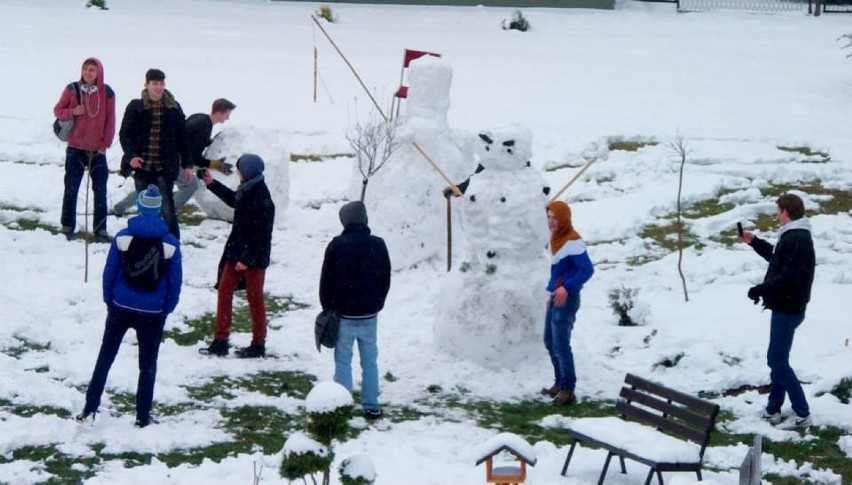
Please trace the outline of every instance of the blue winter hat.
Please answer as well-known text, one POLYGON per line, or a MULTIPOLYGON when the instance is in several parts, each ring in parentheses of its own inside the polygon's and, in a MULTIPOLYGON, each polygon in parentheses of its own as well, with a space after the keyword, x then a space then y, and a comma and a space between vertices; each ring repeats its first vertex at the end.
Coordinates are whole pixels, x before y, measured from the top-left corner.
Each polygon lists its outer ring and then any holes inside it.
POLYGON ((151 216, 159 216, 161 210, 162 200, 161 194, 157 185, 150 184, 147 189, 139 194, 137 198, 137 207, 140 214, 151 216))
POLYGON ((237 170, 240 172, 245 180, 251 179, 263 173, 264 169, 264 162, 258 155, 247 153, 239 157, 236 163, 237 170))

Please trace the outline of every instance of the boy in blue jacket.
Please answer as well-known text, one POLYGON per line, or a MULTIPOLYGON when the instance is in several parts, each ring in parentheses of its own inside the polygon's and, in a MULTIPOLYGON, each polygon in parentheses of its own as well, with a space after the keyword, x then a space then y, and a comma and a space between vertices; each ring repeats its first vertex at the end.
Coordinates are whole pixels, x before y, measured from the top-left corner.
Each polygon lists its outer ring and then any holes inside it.
POLYGON ((139 352, 139 375, 136 398, 136 426, 142 428, 152 423, 150 414, 157 368, 158 352, 166 318, 177 307, 182 283, 182 266, 179 242, 170 232, 166 222, 160 218, 162 197, 157 186, 152 184, 136 198, 139 215, 128 220, 128 227, 119 232, 112 242, 103 273, 103 298, 108 310, 104 333, 98 357, 86 395, 86 402, 83 412, 75 418, 81 422, 93 417, 98 409, 108 374, 126 332, 132 327, 136 332, 139 352), (155 259, 164 260, 163 271, 152 289, 142 289, 131 281, 125 268, 125 261, 133 238, 148 239, 160 239, 163 249, 155 259))

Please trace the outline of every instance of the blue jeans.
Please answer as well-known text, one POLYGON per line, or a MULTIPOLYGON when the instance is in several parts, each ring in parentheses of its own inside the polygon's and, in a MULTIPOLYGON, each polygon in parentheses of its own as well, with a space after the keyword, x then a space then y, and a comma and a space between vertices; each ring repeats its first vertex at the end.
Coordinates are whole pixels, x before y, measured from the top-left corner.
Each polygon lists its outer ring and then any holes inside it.
POLYGON ((576 376, 573 355, 571 345, 571 335, 580 305, 580 294, 570 295, 562 307, 555 307, 551 300, 547 307, 544 332, 544 343, 550 357, 555 373, 555 384, 559 390, 574 390, 576 385, 576 376))
MULTIPOLYGON (((180 240, 180 231, 174 202, 173 193, 174 181, 169 178, 164 172, 153 172, 140 170, 136 170, 134 176, 134 181, 137 194, 146 190, 149 184, 153 184, 158 186, 162 197, 161 214, 169 229, 169 231, 176 239, 180 240)), ((183 178, 183 171, 181 170, 178 176, 183 178)))
POLYGON ((150 418, 157 367, 158 352, 166 319, 165 315, 147 315, 111 308, 109 308, 102 342, 91 380, 86 393, 86 402, 83 412, 87 414, 97 412, 108 374, 116 356, 124 336, 128 329, 132 328, 136 331, 138 343, 138 359, 139 373, 136 397, 136 419, 146 423, 150 418))
POLYGON ((805 313, 791 314, 772 310, 769 346, 767 354, 767 363, 771 370, 770 374, 771 386, 766 411, 772 414, 779 413, 785 399, 785 395, 789 396, 793 410, 798 417, 806 417, 811 413, 801 385, 794 371, 788 362, 796 328, 804 321, 805 313))
POLYGON ((66 153, 63 203, 61 214, 61 225, 73 232, 76 226, 76 219, 78 192, 85 172, 88 168, 92 183, 92 187, 94 195, 94 215, 92 233, 106 231, 107 203, 107 189, 108 167, 105 155, 97 152, 88 152, 84 150, 68 147, 66 153))
POLYGON ((362 372, 362 388, 361 392, 362 408, 367 409, 379 409, 378 395, 379 391, 379 382, 377 360, 378 355, 377 340, 377 316, 362 320, 356 320, 341 318, 338 339, 334 349, 335 365, 334 381, 352 391, 352 379, 351 362, 353 354, 353 343, 357 342, 362 372))

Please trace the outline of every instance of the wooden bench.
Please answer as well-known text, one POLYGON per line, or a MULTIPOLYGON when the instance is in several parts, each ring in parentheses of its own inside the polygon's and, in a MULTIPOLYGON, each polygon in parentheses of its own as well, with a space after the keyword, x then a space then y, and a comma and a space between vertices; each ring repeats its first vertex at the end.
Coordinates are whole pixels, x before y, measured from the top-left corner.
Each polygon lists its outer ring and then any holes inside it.
POLYGON ((649 485, 656 473, 659 485, 663 485, 662 472, 695 472, 700 481, 703 457, 719 411, 718 405, 666 387, 631 374, 627 374, 615 408, 620 417, 582 418, 573 421, 570 425, 568 431, 573 440, 561 473, 564 477, 578 441, 606 449, 608 453, 597 485, 603 484, 611 459, 616 455, 619 459, 622 473, 626 473, 625 457, 651 467, 644 485, 649 485))

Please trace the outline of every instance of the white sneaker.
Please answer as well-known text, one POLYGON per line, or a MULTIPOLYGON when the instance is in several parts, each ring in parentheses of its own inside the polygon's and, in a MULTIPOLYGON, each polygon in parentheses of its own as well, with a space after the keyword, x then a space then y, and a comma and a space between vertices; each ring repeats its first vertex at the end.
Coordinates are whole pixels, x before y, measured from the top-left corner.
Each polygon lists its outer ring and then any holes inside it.
POLYGON ((772 425, 779 425, 782 421, 782 416, 780 412, 772 414, 763 409, 760 414, 760 418, 765 421, 772 425))
POLYGON ((781 425, 777 426, 782 429, 792 430, 795 429, 801 429, 809 427, 813 425, 812 419, 810 415, 805 417, 801 417, 794 415, 787 419, 781 425))

